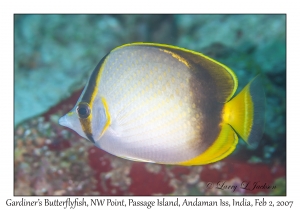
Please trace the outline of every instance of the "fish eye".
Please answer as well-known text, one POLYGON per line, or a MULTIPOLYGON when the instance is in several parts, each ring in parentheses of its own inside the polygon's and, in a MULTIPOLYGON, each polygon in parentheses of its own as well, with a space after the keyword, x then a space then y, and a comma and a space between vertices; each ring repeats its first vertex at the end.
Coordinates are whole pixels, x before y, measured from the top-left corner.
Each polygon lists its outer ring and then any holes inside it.
POLYGON ((79 103, 76 109, 78 116, 83 119, 88 117, 89 116, 91 111, 90 112, 90 108, 88 104, 86 103, 79 103))

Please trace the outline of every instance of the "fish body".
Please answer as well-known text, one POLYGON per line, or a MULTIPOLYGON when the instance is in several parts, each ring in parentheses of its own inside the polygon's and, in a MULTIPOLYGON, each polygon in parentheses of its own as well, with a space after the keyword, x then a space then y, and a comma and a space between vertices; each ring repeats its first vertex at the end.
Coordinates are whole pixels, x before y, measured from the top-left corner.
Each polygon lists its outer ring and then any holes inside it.
POLYGON ((238 85, 238 80, 233 71, 224 65, 200 53, 169 45, 150 43, 133 43, 118 47, 110 52, 101 60, 92 73, 78 101, 72 110, 59 120, 60 124, 70 128, 102 149, 114 155, 131 160, 164 164, 189 165, 200 165, 218 161, 224 158, 233 152, 238 141, 238 135, 251 145, 257 144, 263 134, 264 116, 264 95, 259 76, 252 80, 237 96, 233 97, 238 85))

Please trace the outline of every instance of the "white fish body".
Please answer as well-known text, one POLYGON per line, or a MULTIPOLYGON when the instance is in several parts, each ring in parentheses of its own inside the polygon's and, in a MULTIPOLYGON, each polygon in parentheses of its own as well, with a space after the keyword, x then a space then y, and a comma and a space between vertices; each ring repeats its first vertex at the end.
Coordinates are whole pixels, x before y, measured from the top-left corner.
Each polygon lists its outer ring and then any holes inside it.
MULTIPOLYGON (((224 139, 223 134, 232 135, 232 141, 228 147, 235 148, 238 139, 234 131, 228 125, 221 126, 224 104, 235 92, 237 84, 235 74, 218 63, 210 60, 211 65, 219 65, 224 69, 220 76, 210 76, 216 70, 209 71, 204 68, 199 71, 193 62, 180 54, 180 48, 172 48, 166 45, 135 44, 122 46, 114 50, 101 60, 91 76, 83 92, 76 105, 68 114, 61 118, 59 123, 72 129, 85 138, 89 139, 98 147, 114 155, 132 160, 169 164, 187 163, 205 152, 220 138, 224 139), (221 90, 217 82, 225 78, 229 80, 221 90)), ((215 161, 217 157, 213 157, 210 161, 215 161)))

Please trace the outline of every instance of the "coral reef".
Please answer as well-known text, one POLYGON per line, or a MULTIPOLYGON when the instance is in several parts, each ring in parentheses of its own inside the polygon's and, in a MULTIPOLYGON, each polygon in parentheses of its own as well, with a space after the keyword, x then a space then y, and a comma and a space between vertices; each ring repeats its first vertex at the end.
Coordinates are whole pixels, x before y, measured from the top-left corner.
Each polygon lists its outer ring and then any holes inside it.
POLYGON ((264 163, 249 163, 237 153, 222 161, 204 166, 174 166, 135 162, 115 157, 96 147, 86 140, 80 137, 76 133, 57 124, 57 118, 71 106, 76 100, 80 91, 76 91, 73 96, 63 101, 42 116, 31 119, 20 124, 15 130, 15 152, 14 195, 21 195, 248 195, 261 194, 284 195, 286 186, 285 181, 286 168, 284 164, 276 160, 270 164, 264 163), (258 185, 276 186, 276 188, 269 189, 265 187, 253 188, 256 181, 258 185), (248 189, 243 189, 243 184, 249 183, 248 189), (234 191, 231 186, 237 186, 234 191))
POLYGON ((286 195, 286 189, 286 21, 286 15, 29 15, 21 14, 14 17, 14 127, 14 195, 251 195, 255 194, 276 195, 286 195), (84 86, 91 71, 105 54, 115 47, 126 43, 140 41, 166 43, 202 52, 232 68, 239 78, 239 90, 248 83, 250 79, 260 73, 264 84, 266 96, 265 132, 262 141, 256 149, 250 148, 241 140, 234 154, 222 161, 204 166, 182 167, 133 162, 115 157, 95 147, 69 130, 58 125, 58 118, 70 110, 76 102, 84 86), (256 181, 256 187, 250 191, 256 181))

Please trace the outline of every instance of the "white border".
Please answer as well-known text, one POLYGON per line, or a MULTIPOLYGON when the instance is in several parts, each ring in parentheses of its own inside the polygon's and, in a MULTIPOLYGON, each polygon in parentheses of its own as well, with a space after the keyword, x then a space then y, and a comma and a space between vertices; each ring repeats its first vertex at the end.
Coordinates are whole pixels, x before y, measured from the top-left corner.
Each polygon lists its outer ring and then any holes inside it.
MULTIPOLYGON (((299 135, 297 131, 299 126, 299 68, 299 27, 300 23, 298 5, 295 1, 259 1, 255 0, 243 2, 239 0, 231 1, 187 1, 166 1, 165 3, 155 0, 143 2, 139 1, 82 1, 80 5, 73 1, 37 1, 27 0, 25 1, 1 1, 0 5, 1 15, 0 21, 1 31, 0 35, 1 51, 1 69, 0 73, 1 83, 0 89, 2 98, 1 103, 1 133, 3 134, 0 139, 1 143, 1 159, 0 157, 1 172, 0 209, 15 209, 18 207, 7 207, 5 203, 7 199, 11 198, 18 201, 22 197, 13 197, 13 107, 13 14, 18 13, 125 13, 221 13, 287 13, 287 102, 287 133, 287 197, 266 197, 268 201, 272 200, 274 204, 278 200, 286 201, 293 200, 294 202, 292 209, 300 209, 299 192, 300 186, 298 177, 300 173, 299 166, 299 135)), ((236 197, 200 197, 201 199, 210 200, 231 200, 236 197)), ((156 200, 158 197, 134 197, 135 200, 156 200)), ((47 197, 24 197, 28 200, 46 199, 47 197)), ((252 202, 257 198, 262 199, 262 197, 245 197, 252 202)), ((100 209, 121 209, 117 207, 102 208, 100 209)), ((67 197, 57 197, 60 200, 65 200, 67 197)), ((32 207, 22 207, 22 209, 32 209, 32 207)), ((166 210, 174 207, 162 207, 166 210)), ((239 210, 242 207, 231 207, 239 210)), ((84 197, 88 200, 94 197, 84 197)), ((271 207, 261 207, 264 208, 275 209, 271 207)), ((182 200, 186 197, 178 197, 182 200)), ((159 209, 159 207, 151 208, 152 209, 159 209)), ((59 207, 55 209, 63 209, 59 207)), ((48 197, 54 199, 55 197, 48 197)), ((194 199, 190 197, 187 199, 194 199)), ((99 209, 99 207, 93 209, 99 209)))

